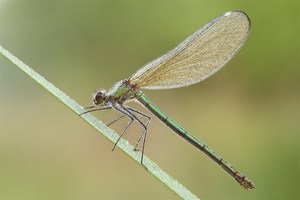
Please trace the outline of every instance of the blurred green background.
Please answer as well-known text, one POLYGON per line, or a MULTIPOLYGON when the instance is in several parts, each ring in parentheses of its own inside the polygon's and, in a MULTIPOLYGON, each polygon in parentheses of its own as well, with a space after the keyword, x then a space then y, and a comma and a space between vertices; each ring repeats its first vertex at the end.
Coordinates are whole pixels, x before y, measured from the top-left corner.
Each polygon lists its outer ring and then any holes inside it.
MULTIPOLYGON (((247 175, 255 184, 256 188, 251 191, 244 190, 218 166, 174 134, 153 117, 147 140, 146 155, 202 199, 299 199, 299 12, 299 1, 93 1, 1 1, 0 2, 0 44, 85 107, 91 105, 91 98, 94 90, 111 87, 115 82, 128 77, 141 66, 168 51, 209 21, 230 10, 244 10, 252 19, 252 29, 249 39, 235 58, 220 72, 200 84, 174 90, 144 91, 149 98, 167 114, 197 137, 201 139, 239 170, 247 175)), ((175 195, 119 150, 111 151, 113 145, 76 115, 0 55, 0 199, 177 199, 175 195)), ((113 111, 102 111, 94 114, 100 119, 107 123, 119 115, 113 111)), ((134 144, 141 129, 136 126, 124 137, 134 144)), ((125 119, 112 127, 119 133, 126 124, 125 119)), ((146 112, 141 106, 132 105, 146 112)))

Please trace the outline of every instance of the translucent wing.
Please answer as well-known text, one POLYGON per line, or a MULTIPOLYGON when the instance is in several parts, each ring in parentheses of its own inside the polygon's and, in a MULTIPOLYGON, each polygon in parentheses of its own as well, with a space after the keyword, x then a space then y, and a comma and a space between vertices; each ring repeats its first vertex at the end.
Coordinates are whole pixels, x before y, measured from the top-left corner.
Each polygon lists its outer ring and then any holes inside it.
POLYGON ((248 17, 245 13, 238 11, 233 12, 228 12, 212 21, 200 29, 190 36, 175 48, 164 55, 145 65, 132 75, 129 79, 131 83, 136 83, 138 87, 148 89, 161 89, 176 88, 186 86, 197 83, 207 78, 216 72, 221 68, 235 55, 245 42, 250 30, 250 21, 248 17))

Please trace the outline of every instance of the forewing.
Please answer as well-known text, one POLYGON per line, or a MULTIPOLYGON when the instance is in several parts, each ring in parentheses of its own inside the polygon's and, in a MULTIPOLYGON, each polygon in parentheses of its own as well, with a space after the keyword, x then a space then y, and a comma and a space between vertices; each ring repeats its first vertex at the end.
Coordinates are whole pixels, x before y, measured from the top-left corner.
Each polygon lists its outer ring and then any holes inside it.
POLYGON ((228 12, 212 21, 200 29, 190 36, 175 48, 167 53, 142 67, 129 78, 131 83, 136 83, 138 87, 148 89, 161 89, 176 88, 186 86, 197 83, 207 78, 216 72, 226 64, 238 51, 242 46, 247 38, 250 30, 250 21, 248 17, 245 13, 238 11, 234 12, 228 12))

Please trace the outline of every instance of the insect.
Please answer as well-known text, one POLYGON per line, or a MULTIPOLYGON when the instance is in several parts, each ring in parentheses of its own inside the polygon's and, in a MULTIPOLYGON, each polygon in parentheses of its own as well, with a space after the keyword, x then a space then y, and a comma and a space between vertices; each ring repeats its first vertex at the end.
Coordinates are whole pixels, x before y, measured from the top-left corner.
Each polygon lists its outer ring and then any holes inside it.
POLYGON ((214 74, 224 66, 236 54, 246 41, 250 31, 250 19, 244 12, 238 11, 228 12, 212 21, 198 30, 169 52, 142 67, 127 79, 118 82, 107 92, 104 90, 97 91, 93 99, 93 106, 87 108, 90 109, 82 114, 99 110, 109 109, 113 109, 121 113, 121 116, 108 125, 117 121, 123 117, 128 117, 129 121, 128 125, 121 133, 119 138, 112 149, 114 149, 118 142, 135 120, 143 127, 143 131, 134 149, 137 150, 137 147, 142 140, 142 151, 141 162, 143 165, 143 157, 145 149, 145 144, 150 117, 143 113, 126 105, 126 102, 134 99, 138 101, 162 122, 182 138, 199 150, 205 154, 219 165, 243 187, 248 190, 254 188, 253 182, 234 168, 218 154, 216 153, 204 143, 196 138, 171 119, 153 104, 141 91, 141 89, 164 89, 177 88, 191 85, 200 82, 214 74), (141 116, 147 119, 144 123, 139 118, 141 116), (94 108, 99 105, 101 108, 94 108))

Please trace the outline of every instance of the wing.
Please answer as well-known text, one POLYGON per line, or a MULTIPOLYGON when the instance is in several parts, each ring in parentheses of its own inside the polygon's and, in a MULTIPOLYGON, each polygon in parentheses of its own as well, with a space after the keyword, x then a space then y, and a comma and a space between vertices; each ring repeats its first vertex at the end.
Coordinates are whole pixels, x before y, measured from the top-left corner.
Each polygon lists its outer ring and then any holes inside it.
POLYGON ((207 78, 217 72, 221 68, 235 55, 245 42, 250 31, 250 20, 245 13, 238 11, 228 12, 212 21, 194 33, 176 47, 164 55, 145 65, 132 75, 129 79, 131 83, 136 83, 138 87, 146 89, 165 89, 182 87, 197 83, 207 78))

